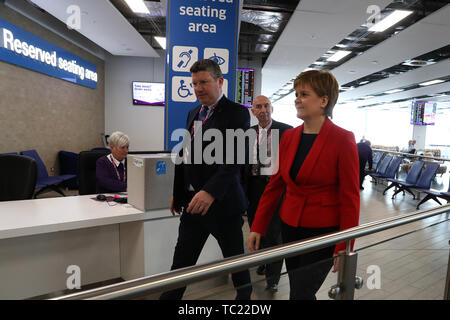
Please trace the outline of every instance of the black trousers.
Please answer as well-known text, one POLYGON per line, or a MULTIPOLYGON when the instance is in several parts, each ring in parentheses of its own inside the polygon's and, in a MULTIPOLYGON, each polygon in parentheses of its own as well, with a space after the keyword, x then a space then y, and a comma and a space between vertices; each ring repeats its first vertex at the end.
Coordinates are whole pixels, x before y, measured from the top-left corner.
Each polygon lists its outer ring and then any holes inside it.
MULTIPOLYGON (((227 215, 216 211, 211 208, 205 216, 183 212, 180 219, 179 231, 177 243, 175 249, 171 270, 182 268, 195 265, 206 241, 210 234, 215 237, 225 258, 244 253, 242 228, 243 222, 241 215, 227 215)), ((249 300, 251 295, 252 289, 250 275, 248 270, 232 273, 232 279, 234 286, 237 290, 236 300, 249 300)), ((163 293, 160 298, 162 300, 181 300, 181 299, 187 287, 182 287, 163 293)))
MULTIPOLYGON (((322 285, 333 265, 333 254, 335 246, 331 246, 322 249, 297 256, 286 258, 286 268, 288 273, 290 286, 290 300, 316 300, 316 294, 322 285)), ((283 243, 287 243, 314 237, 325 234, 338 231, 340 227, 314 228, 293 227, 282 222, 282 233, 283 243)))
MULTIPOLYGON (((247 210, 248 221, 250 228, 254 220, 258 204, 261 197, 268 182, 268 180, 257 177, 250 177, 248 185, 248 194, 249 206, 247 210)), ((281 224, 282 222, 279 216, 278 211, 281 201, 272 217, 265 235, 261 240, 260 247, 262 249, 282 244, 281 231, 281 224)), ((265 273, 267 285, 269 286, 279 283, 283 260, 278 261, 266 265, 265 273)))
POLYGON ((360 180, 359 178, 360 183, 360 187, 362 187, 363 182, 366 175, 365 169, 367 161, 367 159, 360 159, 359 162, 359 174, 360 180))

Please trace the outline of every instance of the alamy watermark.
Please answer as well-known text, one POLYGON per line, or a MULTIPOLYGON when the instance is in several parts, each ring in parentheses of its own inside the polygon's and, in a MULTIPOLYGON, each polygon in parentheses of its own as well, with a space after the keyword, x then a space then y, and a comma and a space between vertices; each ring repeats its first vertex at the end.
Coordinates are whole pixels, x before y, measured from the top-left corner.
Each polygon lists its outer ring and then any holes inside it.
POLYGON ((77 5, 71 5, 67 7, 66 12, 69 15, 66 21, 66 24, 69 29, 81 30, 81 10, 79 6, 77 5))
POLYGON ((192 135, 190 131, 183 129, 177 129, 172 132, 171 139, 172 142, 179 142, 172 150, 172 161, 176 164, 225 164, 230 165, 257 164, 261 164, 261 175, 271 175, 276 173, 278 169, 279 129, 270 130, 270 137, 265 129, 259 133, 255 130, 250 128, 246 132, 242 129, 226 129, 224 133, 218 129, 213 128, 202 131, 202 121, 195 121, 193 126, 196 130, 192 135), (254 148, 257 138, 259 140, 258 149, 254 148), (269 145, 267 139, 271 140, 269 145))
POLYGON ((81 289, 81 270, 79 266, 75 265, 69 265, 66 270, 66 273, 70 275, 67 279, 66 281, 66 285, 67 289, 71 290, 76 289, 81 289))

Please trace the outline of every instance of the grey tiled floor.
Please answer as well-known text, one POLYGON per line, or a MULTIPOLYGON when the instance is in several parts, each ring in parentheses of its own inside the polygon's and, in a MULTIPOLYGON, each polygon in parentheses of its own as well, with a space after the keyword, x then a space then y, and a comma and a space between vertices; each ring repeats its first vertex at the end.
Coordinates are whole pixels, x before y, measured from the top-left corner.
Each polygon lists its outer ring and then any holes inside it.
MULTIPOLYGON (((443 298, 449 255, 450 223, 450 214, 444 214, 381 232, 358 239, 355 244, 355 248, 358 252, 358 262, 357 275, 364 279, 364 284, 361 289, 355 291, 355 299, 366 300, 376 300, 383 299, 394 300, 398 299, 407 300, 439 300, 443 298), (369 266, 379 266, 380 274, 380 288, 374 288, 374 275, 369 266), (384 241, 393 237, 392 241, 384 241)), ((389 190, 385 196, 381 194, 385 186, 380 184, 374 185, 367 177, 364 183, 365 190, 361 191, 361 205, 360 224, 366 223, 416 211, 417 200, 413 200, 412 196, 399 194, 394 200, 390 199, 394 191, 389 190)), ((184 299, 234 299, 235 293, 231 281, 226 279, 219 285, 201 287, 194 285, 188 288, 184 299)), ((286 273, 281 277, 278 293, 272 294, 266 291, 264 277, 257 275, 254 268, 250 270, 253 283, 253 290, 252 299, 279 300, 285 300, 289 298, 289 281, 286 273)), ((322 300, 328 299, 328 290, 337 280, 337 275, 331 272, 318 292, 317 299, 322 300)), ((448 184, 448 174, 441 178, 439 176, 434 183, 436 189, 447 188, 448 184)), ((421 210, 432 208, 440 206, 431 200, 421 206, 421 210)), ((248 226, 244 223, 244 243, 248 234, 248 226)))

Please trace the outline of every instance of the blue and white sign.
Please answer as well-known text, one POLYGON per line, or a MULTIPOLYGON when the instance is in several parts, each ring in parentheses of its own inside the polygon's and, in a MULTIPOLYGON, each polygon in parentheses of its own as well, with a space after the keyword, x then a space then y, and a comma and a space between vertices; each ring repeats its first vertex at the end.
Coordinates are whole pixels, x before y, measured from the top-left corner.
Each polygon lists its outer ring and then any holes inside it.
POLYGON ((156 164, 156 174, 159 175, 165 175, 166 173, 166 162, 164 161, 158 161, 156 164))
POLYGON ((191 81, 190 67, 199 59, 212 59, 218 63, 223 74, 224 82, 222 89, 225 95, 234 101, 237 59, 239 14, 239 0, 167 0, 167 28, 166 37, 167 41, 166 70, 166 102, 165 125, 165 147, 170 150, 179 141, 171 141, 171 135, 174 130, 185 127, 188 111, 198 104, 191 81))
POLYGON ((4 20, 0 19, 0 60, 42 73, 61 79, 82 85, 94 89, 97 87, 97 66, 69 52, 22 29, 4 20))

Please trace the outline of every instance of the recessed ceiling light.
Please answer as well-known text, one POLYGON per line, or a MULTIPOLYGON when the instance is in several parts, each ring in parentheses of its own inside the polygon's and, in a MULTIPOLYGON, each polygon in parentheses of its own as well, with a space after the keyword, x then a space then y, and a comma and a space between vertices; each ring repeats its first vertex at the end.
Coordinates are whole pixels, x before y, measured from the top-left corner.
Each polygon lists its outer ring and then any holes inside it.
POLYGON ((161 37, 155 36, 154 38, 163 49, 166 50, 166 39, 165 37, 161 37))
POLYGON ((390 94, 404 91, 406 89, 392 89, 394 90, 390 90, 383 93, 390 94))
POLYGON ((351 53, 351 51, 339 50, 341 51, 338 51, 326 60, 329 61, 336 62, 340 60, 351 53))
POLYGON ((433 80, 426 82, 421 83, 418 85, 423 86, 427 86, 439 83, 445 82, 446 81, 439 79, 435 79, 437 80, 433 80))
POLYGON ((379 32, 385 31, 386 30, 408 16, 413 13, 413 11, 401 10, 395 10, 380 21, 372 26, 372 27, 368 29, 368 31, 379 32))
POLYGON ((150 13, 148 9, 143 0, 125 0, 125 1, 131 10, 135 13, 139 13, 150 14, 150 13))
POLYGON ((363 81, 359 83, 359 85, 363 85, 368 83, 371 81, 363 81))

